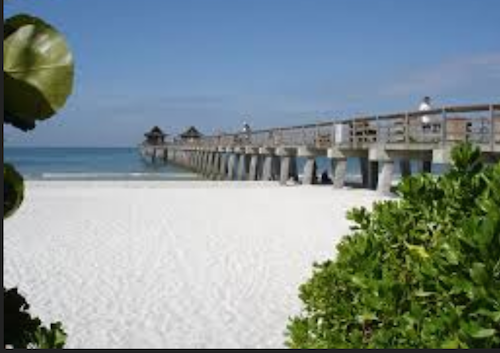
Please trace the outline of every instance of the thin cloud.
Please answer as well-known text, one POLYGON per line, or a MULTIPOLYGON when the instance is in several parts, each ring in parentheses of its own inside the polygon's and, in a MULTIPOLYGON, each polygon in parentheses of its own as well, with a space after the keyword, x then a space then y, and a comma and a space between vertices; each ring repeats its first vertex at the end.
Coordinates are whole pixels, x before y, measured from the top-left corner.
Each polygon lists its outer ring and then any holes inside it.
POLYGON ((469 90, 473 89, 475 85, 489 84, 500 79, 500 53, 493 53, 460 58, 448 61, 429 69, 412 74, 407 78, 388 86, 381 91, 383 96, 395 97, 412 95, 433 94, 444 94, 465 89, 469 90))

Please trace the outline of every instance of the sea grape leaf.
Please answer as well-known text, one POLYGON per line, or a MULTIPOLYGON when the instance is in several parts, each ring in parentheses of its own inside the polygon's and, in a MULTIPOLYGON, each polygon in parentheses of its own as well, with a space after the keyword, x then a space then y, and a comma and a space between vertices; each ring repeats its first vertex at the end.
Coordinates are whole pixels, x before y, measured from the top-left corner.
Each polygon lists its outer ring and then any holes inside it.
POLYGON ((487 282, 489 276, 486 270, 485 264, 477 262, 473 264, 471 269, 470 270, 470 274, 472 279, 475 283, 480 284, 487 282))
POLYGON ((429 258, 429 255, 423 246, 412 245, 410 244, 406 244, 406 247, 413 253, 417 255, 421 258, 424 259, 429 258))
POLYGON ((495 335, 496 331, 495 329, 488 329, 482 328, 475 331, 471 332, 471 336, 475 338, 486 338, 495 335))
POLYGON ((461 347, 461 343, 459 339, 458 338, 454 338, 454 339, 446 341, 441 347, 443 349, 456 349, 461 347))
POLYGON ((71 52, 63 36, 50 25, 35 17, 23 14, 7 19, 4 24, 4 94, 5 110, 7 117, 6 122, 22 129, 32 126, 35 120, 42 120, 50 117, 63 107, 72 90, 74 74, 74 64, 71 52))
POLYGON ((63 348, 66 340, 66 334, 62 328, 62 324, 59 322, 50 324, 50 330, 45 327, 39 327, 35 333, 35 340, 38 348, 44 349, 57 348, 63 348))
POLYGON ((11 164, 4 164, 4 219, 10 216, 18 209, 22 202, 24 198, 24 182, 22 177, 11 164))

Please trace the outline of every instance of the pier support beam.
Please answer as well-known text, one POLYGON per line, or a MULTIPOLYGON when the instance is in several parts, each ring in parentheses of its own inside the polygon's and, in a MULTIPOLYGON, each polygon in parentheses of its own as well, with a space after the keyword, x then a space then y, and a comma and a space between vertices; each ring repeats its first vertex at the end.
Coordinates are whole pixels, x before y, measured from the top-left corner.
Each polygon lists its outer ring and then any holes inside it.
POLYGON ((199 154, 198 156, 198 151, 192 151, 193 157, 192 156, 193 162, 192 167, 194 171, 197 171, 198 167, 198 160, 199 154))
POLYGON ((202 165, 202 151, 196 151, 196 161, 195 168, 196 172, 200 172, 202 165))
POLYGON ((162 160, 164 159, 164 155, 162 154, 162 150, 158 149, 160 148, 153 147, 152 159, 151 159, 153 163, 155 163, 160 160, 162 160))
POLYGON ((228 180, 234 180, 235 176, 235 169, 237 161, 237 156, 235 153, 231 152, 229 156, 228 165, 227 181, 228 180))
POLYGON ((182 150, 178 150, 177 153, 177 161, 176 161, 178 165, 182 166, 182 162, 183 154, 182 150))
POLYGON ((204 151, 200 151, 199 154, 199 160, 198 173, 202 174, 203 172, 205 157, 206 157, 204 151))
POLYGON ((281 164, 279 158, 275 158, 272 160, 271 171, 271 180, 277 180, 279 179, 281 164))
POLYGON ((259 172, 258 174, 259 164, 259 155, 255 154, 251 155, 251 156, 249 169, 248 180, 253 181, 258 180, 259 172))
POLYGON ((193 162, 192 167, 195 172, 198 170, 198 151, 192 151, 193 158, 192 156, 193 162))
POLYGON ((209 156, 207 162, 207 167, 205 173, 206 177, 209 178, 210 178, 213 172, 213 167, 216 153, 212 151, 209 151, 208 154, 209 156))
POLYGON ((169 162, 174 163, 175 163, 176 151, 176 150, 172 148, 167 151, 167 158, 169 162))
POLYGON ((239 154, 238 163, 237 176, 237 180, 246 180, 248 172, 249 160, 249 156, 245 153, 243 152, 239 154))
POLYGON ((345 184, 346 175, 347 171, 347 159, 332 159, 331 162, 332 166, 333 178, 333 186, 334 188, 339 189, 343 188, 345 184))
POLYGON ((186 165, 186 151, 185 151, 181 149, 179 149, 179 162, 184 168, 186 165))
POLYGON ((314 157, 308 157, 304 166, 303 177, 303 179, 302 183, 306 185, 310 185, 318 183, 317 182, 317 169, 316 162, 314 157))
POLYGON ((281 158, 280 171, 280 182, 281 184, 285 184, 288 180, 290 175, 291 169, 291 161, 292 157, 290 156, 282 156, 281 158))
POLYGON ((167 152, 167 160, 170 162, 172 162, 172 150, 174 149, 168 149, 167 152))
POLYGON ((200 174, 202 174, 203 175, 205 171, 207 160, 207 156, 208 158, 206 151, 202 151, 201 155, 202 155, 201 159, 200 174))
POLYGON ((263 161, 261 180, 265 181, 276 180, 277 171, 279 168, 279 162, 275 154, 275 149, 270 147, 264 147, 259 149, 259 153, 263 156, 264 162, 263 161))
POLYGON ((155 154, 154 152, 155 160, 156 161, 163 161, 165 160, 165 156, 164 154, 165 150, 161 148, 155 148, 155 154))
POLYGON ((178 153, 178 163, 182 166, 184 167, 185 165, 185 152, 183 150, 179 150, 178 153))
POLYGON ((367 175, 367 152, 363 150, 343 149, 335 146, 327 150, 327 157, 331 159, 332 173, 333 184, 334 188, 343 188, 345 184, 346 180, 347 172, 347 162, 348 158, 359 158, 362 175, 367 175), (366 171, 363 173, 364 168, 366 171))
POLYGON ((281 147, 277 149, 276 154, 281 157, 279 180, 280 180, 280 184, 284 184, 288 181, 290 177, 296 178, 297 176, 295 154, 296 156, 296 149, 292 148, 281 147))
POLYGON ((254 181, 258 179, 259 173, 259 163, 260 159, 258 154, 259 150, 258 148, 248 148, 247 147, 246 152, 250 157, 249 167, 248 172, 248 178, 246 178, 250 181, 254 181))
POLYGON ((411 173, 411 169, 410 160, 419 154, 422 158, 429 159, 428 153, 422 153, 421 151, 393 150, 389 150, 385 148, 377 146, 369 149, 369 157, 371 161, 377 161, 380 165, 380 172, 378 176, 377 191, 380 193, 386 194, 391 192, 394 170, 395 160, 400 160, 401 176, 409 176, 411 173))
POLYGON ((183 166, 183 152, 182 150, 178 150, 177 153, 177 164, 181 166, 183 166))
POLYGON ((307 185, 316 184, 317 182, 317 170, 316 157, 318 156, 327 155, 327 149, 319 149, 315 147, 309 146, 302 146, 297 149, 297 156, 306 158, 306 162, 304 166, 302 183, 307 185))
POLYGON ((193 151, 189 151, 189 165, 192 170, 196 169, 195 168, 195 152, 193 151))
POLYGON ((184 152, 183 150, 179 150, 179 163, 181 166, 185 166, 185 159, 184 159, 185 157, 184 152))
POLYGON ((208 151, 207 152, 206 164, 204 170, 204 175, 209 178, 212 172, 212 167, 215 155, 214 152, 208 151))
POLYGON ((196 152, 194 151, 190 151, 190 165, 193 170, 195 170, 196 160, 196 152))
POLYGON ((290 178, 297 180, 297 170, 296 157, 294 156, 282 156, 281 159, 279 167, 279 179, 281 184, 285 184, 290 178))
POLYGON ((180 151, 178 150, 174 150, 174 163, 178 165, 180 164, 180 151))
POLYGON ((201 171, 200 169, 201 174, 205 176, 206 174, 207 169, 209 161, 210 154, 206 151, 203 151, 203 155, 202 164, 201 171))
POLYGON ((381 171, 379 177, 377 188, 377 191, 384 194, 389 193, 391 190, 393 173, 394 169, 394 161, 390 160, 388 161, 382 161, 381 164, 381 171))
POLYGON ((221 180, 225 180, 227 176, 228 154, 222 151, 220 159, 219 172, 218 179, 221 180))
POLYGON ((213 159, 212 164, 210 169, 210 173, 209 177, 214 180, 218 179, 219 167, 221 157, 221 153, 219 152, 213 152, 213 159))
POLYGON ((276 157, 272 155, 266 155, 264 161, 262 177, 262 180, 267 181, 273 180, 273 165, 276 165, 275 161, 276 157))

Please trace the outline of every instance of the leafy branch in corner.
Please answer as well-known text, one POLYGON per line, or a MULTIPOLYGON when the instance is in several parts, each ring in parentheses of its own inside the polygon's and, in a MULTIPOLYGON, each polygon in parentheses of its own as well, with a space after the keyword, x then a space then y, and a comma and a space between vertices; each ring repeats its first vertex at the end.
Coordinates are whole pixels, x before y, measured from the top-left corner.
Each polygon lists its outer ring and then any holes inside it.
MULTIPOLYGON (((25 14, 20 14, 4 20, 4 123, 26 132, 33 130, 38 122, 50 118, 63 107, 72 90, 74 73, 73 58, 64 38, 58 31, 41 19, 25 14)), ((60 322, 50 324, 49 328, 42 326, 40 319, 32 317, 28 312, 29 306, 25 298, 19 294, 17 288, 4 289, 4 346, 15 348, 64 348, 66 335, 60 322)), ((4 162, 4 220, 13 215, 21 205, 24 198, 24 182, 21 174, 17 172, 13 165, 4 162)))

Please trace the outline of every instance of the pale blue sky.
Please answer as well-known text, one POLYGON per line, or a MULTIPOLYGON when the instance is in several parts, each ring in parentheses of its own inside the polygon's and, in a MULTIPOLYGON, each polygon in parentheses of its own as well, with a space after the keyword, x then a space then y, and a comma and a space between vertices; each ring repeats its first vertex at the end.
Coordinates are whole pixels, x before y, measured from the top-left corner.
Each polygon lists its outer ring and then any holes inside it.
POLYGON ((76 60, 76 77, 74 93, 61 113, 29 133, 21 133, 9 128, 4 129, 7 145, 61 146, 134 146, 142 140, 143 133, 155 124, 176 134, 189 125, 197 125, 203 133, 211 133, 218 129, 229 131, 239 129, 245 119, 255 128, 297 124, 359 114, 385 113, 415 108, 423 95, 433 96, 436 105, 500 102, 500 1, 496 0, 134 0, 10 0, 4 6, 4 17, 24 11, 42 17, 66 34, 76 60))

